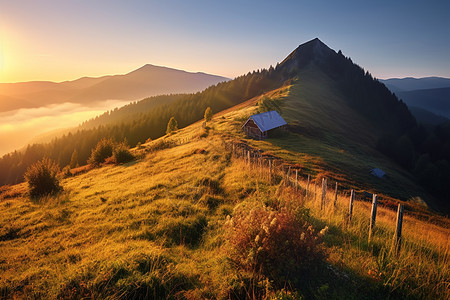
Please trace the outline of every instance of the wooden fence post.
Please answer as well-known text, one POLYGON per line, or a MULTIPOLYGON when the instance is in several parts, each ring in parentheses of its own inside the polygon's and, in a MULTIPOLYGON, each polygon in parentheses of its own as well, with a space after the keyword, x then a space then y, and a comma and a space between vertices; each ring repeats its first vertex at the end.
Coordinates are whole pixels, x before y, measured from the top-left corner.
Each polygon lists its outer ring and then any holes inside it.
POLYGON ((352 218, 353 209, 353 205, 355 194, 354 190, 352 189, 351 191, 349 207, 348 221, 350 222, 352 218))
POLYGON ((334 204, 334 208, 336 208, 337 202, 338 185, 338 184, 337 180, 336 182, 335 189, 334 204))
POLYGON ((324 178, 322 180, 322 189, 321 206, 321 211, 325 206, 326 192, 327 180, 328 179, 324 178))
POLYGON ((260 173, 262 177, 263 171, 263 160, 261 152, 259 155, 259 163, 260 173))
POLYGON ((316 200, 316 195, 317 181, 317 177, 314 184, 314 203, 316 200))
POLYGON ((269 180, 272 181, 272 161, 273 160, 269 159, 269 180))
POLYGON ((247 162, 250 167, 251 162, 250 159, 250 152, 251 151, 247 150, 247 162))
POLYGON ((308 197, 309 190, 310 180, 310 175, 308 174, 307 184, 306 189, 305 197, 308 197))
POLYGON ((298 171, 296 168, 295 173, 295 191, 298 192, 298 171))
POLYGON ((377 195, 375 194, 373 194, 372 206, 370 223, 369 232, 368 242, 370 243, 372 237, 373 231, 373 229, 375 225, 377 209, 377 195))
POLYGON ((288 187, 290 184, 290 175, 291 167, 289 166, 287 173, 287 179, 286 177, 287 185, 288 187))
POLYGON ((400 252, 401 248, 402 227, 404 210, 404 206, 401 204, 398 205, 397 217, 396 226, 396 230, 394 236, 393 247, 394 253, 398 254, 400 252))

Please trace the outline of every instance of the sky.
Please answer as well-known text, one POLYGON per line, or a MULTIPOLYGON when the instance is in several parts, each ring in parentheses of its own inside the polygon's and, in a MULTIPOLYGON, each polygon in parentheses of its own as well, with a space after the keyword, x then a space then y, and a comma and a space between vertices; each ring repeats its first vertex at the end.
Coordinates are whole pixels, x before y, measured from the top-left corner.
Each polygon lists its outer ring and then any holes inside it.
POLYGON ((40 80, 60 81, 71 80, 85 76, 97 76, 127 73, 147 63, 191 71, 199 71, 233 78, 256 69, 266 68, 281 61, 299 45, 317 37, 334 50, 340 51, 378 78, 439 76, 450 77, 450 0, 365 1, 283 0, 272 1, 220 0, 168 0, 160 1, 72 0, 0 0, 0 82, 14 82, 40 80))

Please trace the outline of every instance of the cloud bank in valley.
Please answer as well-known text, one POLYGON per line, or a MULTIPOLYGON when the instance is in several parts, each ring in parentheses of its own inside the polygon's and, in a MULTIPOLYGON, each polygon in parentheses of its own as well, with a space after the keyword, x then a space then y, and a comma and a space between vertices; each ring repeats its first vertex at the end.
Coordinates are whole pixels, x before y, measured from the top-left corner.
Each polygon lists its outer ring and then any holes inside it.
POLYGON ((67 103, 57 104, 39 108, 21 109, 0 113, 0 155, 19 149, 27 145, 36 136, 52 131, 63 128, 71 128, 77 126, 82 122, 101 114, 108 110, 127 104, 130 101, 108 100, 95 105, 88 107, 79 104, 71 103, 67 103))

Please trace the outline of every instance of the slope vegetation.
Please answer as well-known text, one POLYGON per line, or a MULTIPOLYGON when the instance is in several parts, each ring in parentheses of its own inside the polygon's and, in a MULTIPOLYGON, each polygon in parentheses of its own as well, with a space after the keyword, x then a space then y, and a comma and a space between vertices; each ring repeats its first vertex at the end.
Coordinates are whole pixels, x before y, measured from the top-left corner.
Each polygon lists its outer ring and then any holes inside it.
POLYGON ((150 98, 107 113, 83 124, 79 131, 55 140, 51 144, 29 146, 24 153, 15 153, 2 157, 0 165, 6 171, 0 175, 0 183, 16 183, 22 181, 22 174, 29 165, 46 155, 54 159, 63 167, 69 163, 72 154, 76 149, 81 165, 90 156, 90 150, 100 138, 112 138, 118 141, 127 140, 132 146, 164 135, 168 120, 174 116, 181 128, 202 119, 206 108, 211 107, 214 112, 221 111, 277 88, 290 85, 289 96, 284 100, 275 100, 273 107, 280 107, 281 113, 290 122, 290 133, 274 143, 259 142, 272 151, 293 151, 300 153, 291 159, 315 174, 331 172, 334 178, 340 178, 350 186, 355 183, 370 191, 379 190, 391 196, 405 200, 412 199, 421 199, 434 208, 448 212, 448 196, 450 192, 447 182, 450 168, 449 161, 450 129, 444 126, 433 129, 419 127, 406 105, 393 94, 382 84, 340 52, 336 53, 317 38, 301 45, 276 67, 246 74, 230 81, 221 83, 195 94, 162 96, 150 98), (374 168, 381 168, 389 175, 381 180, 368 174, 374 168), (426 193, 416 182, 427 188, 426 193))
MULTIPOLYGON (((371 192, 382 192, 387 195, 404 200, 419 197, 433 205, 433 198, 416 184, 413 177, 376 150, 376 145, 380 135, 380 129, 351 107, 336 84, 316 66, 312 64, 299 73, 299 80, 285 90, 282 98, 275 97, 280 112, 289 124, 289 131, 280 133, 277 138, 260 141, 245 138, 238 128, 236 132, 250 144, 256 147, 296 164, 301 165, 305 172, 310 173, 315 176, 320 175, 338 180, 350 187, 354 187, 371 192), (381 168, 389 175, 385 178, 377 178, 369 173, 374 168, 381 168)), ((251 115, 256 109, 248 106, 246 116, 251 115)))
MULTIPOLYGON (((30 202, 24 184, 1 188, 0 198, 2 211, 0 238, 0 293, 1 297, 138 299, 145 298, 197 299, 204 298, 222 299, 314 298, 377 299, 406 297, 444 299, 448 296, 448 219, 437 218, 443 227, 415 219, 407 211, 404 226, 404 244, 399 256, 389 252, 394 229, 395 212, 379 206, 375 236, 370 244, 367 239, 370 209, 367 203, 360 201, 355 202, 352 222, 347 224, 348 190, 340 186, 337 207, 333 209, 333 198, 330 185, 325 211, 320 209, 319 198, 310 184, 309 196, 305 197, 306 182, 301 179, 297 190, 287 185, 279 168, 270 179, 267 167, 253 166, 232 152, 231 145, 253 144, 241 136, 240 129, 243 119, 257 110, 258 97, 237 108, 216 116, 205 129, 198 123, 133 150, 140 159, 120 166, 107 165, 61 180, 64 190, 61 194, 30 202), (303 253, 300 259, 295 252, 276 251, 300 231, 302 237, 295 240, 312 251, 303 253), (274 253, 290 267, 281 271, 268 262, 258 260, 258 250, 270 256, 274 253)), ((305 107, 309 100, 299 84, 269 92, 264 97, 279 103, 288 118, 296 113, 295 102, 302 102, 305 107)), ((312 139, 289 132, 287 137, 274 138, 258 143, 267 155, 276 154, 292 161, 306 156, 298 150, 285 149, 276 145, 300 139, 301 150, 312 139)), ((331 145, 325 143, 321 150, 333 152, 331 145)), ((332 108, 323 102, 325 112, 332 108)), ((331 142, 337 137, 325 137, 331 142)), ((301 178, 307 173, 301 170, 301 178)), ((352 115, 350 108, 345 114, 352 115)))

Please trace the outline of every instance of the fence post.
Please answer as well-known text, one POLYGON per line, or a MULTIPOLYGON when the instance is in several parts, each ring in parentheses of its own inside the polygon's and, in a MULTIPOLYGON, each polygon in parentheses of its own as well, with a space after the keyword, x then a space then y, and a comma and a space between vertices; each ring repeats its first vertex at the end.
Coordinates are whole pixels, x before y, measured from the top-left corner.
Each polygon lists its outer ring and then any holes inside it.
POLYGON ((337 202, 338 185, 338 184, 337 180, 336 182, 335 189, 334 204, 334 208, 336 208, 337 202))
POLYGON ((269 179, 271 183, 272 180, 272 161, 273 160, 269 159, 269 179))
POLYGON ((355 194, 354 190, 352 189, 351 191, 349 207, 349 212, 348 221, 350 222, 352 218, 353 206, 353 205, 355 194))
POLYGON ((247 162, 249 166, 251 165, 250 156, 250 150, 247 150, 247 162))
POLYGON ((372 206, 370 224, 368 242, 370 243, 372 237, 373 231, 373 229, 375 225, 377 209, 377 195, 375 194, 373 194, 372 206))
POLYGON ((262 177, 263 171, 263 160, 261 152, 259 155, 259 166, 261 175, 262 177))
POLYGON ((327 179, 325 178, 323 178, 322 181, 322 189, 321 206, 321 211, 325 206, 326 190, 327 183, 327 179))
POLYGON ((290 186, 290 182, 291 184, 290 179, 290 175, 291 167, 289 166, 287 174, 287 181, 286 179, 287 183, 287 186, 290 186))
POLYGON ((394 253, 398 254, 400 252, 401 248, 402 227, 404 210, 404 206, 401 204, 399 204, 398 207, 397 215, 396 228, 396 232, 395 230, 393 245, 394 249, 394 253))
POLYGON ((308 197, 309 191, 309 182, 311 177, 308 173, 308 182, 306 184, 306 190, 305 197, 308 197))
POLYGON ((316 195, 317 181, 317 177, 314 184, 314 202, 316 202, 316 195))
POLYGON ((298 192, 298 171, 296 168, 295 173, 295 191, 298 192))

